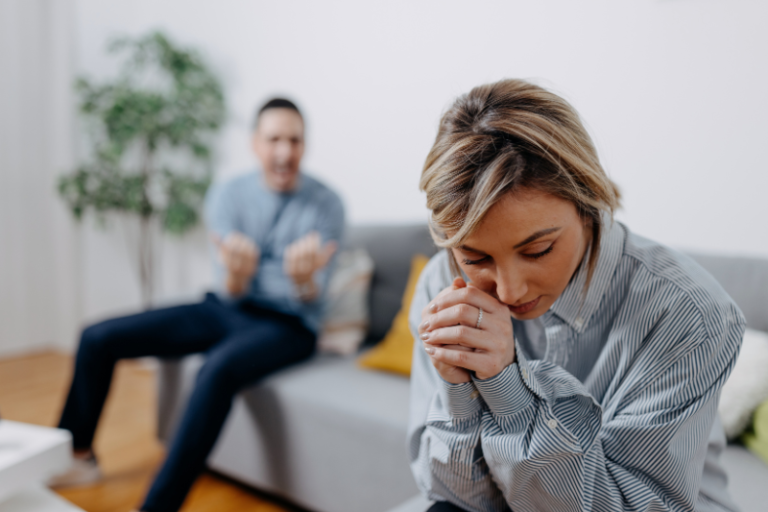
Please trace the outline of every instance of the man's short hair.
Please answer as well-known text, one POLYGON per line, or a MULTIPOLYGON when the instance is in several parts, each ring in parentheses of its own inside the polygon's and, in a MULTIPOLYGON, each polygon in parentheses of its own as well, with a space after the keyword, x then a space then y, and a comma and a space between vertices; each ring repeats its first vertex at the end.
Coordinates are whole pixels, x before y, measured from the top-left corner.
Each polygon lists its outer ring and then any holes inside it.
POLYGON ((272 98, 259 108, 254 118, 252 128, 254 131, 258 126, 259 120, 264 112, 271 109, 283 108, 295 111, 303 120, 303 116, 296 104, 289 100, 284 98, 272 98))

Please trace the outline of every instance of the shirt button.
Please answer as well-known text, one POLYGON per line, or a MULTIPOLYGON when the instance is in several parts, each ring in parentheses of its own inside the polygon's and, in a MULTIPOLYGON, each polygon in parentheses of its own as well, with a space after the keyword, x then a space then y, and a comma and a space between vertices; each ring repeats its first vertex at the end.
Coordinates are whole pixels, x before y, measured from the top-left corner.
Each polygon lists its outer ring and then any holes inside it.
POLYGON ((547 424, 550 428, 554 430, 557 429, 558 425, 558 423, 555 419, 551 419, 549 420, 548 420, 547 424))
POLYGON ((479 392, 476 390, 475 390, 470 394, 470 398, 473 400, 477 399, 479 395, 479 392))
POLYGON ((584 322, 583 318, 579 317, 577 317, 575 321, 575 324, 577 328, 581 328, 582 327, 584 322))
POLYGON ((523 368, 522 370, 521 368, 521 374, 524 379, 528 379, 528 374, 527 369, 523 368))

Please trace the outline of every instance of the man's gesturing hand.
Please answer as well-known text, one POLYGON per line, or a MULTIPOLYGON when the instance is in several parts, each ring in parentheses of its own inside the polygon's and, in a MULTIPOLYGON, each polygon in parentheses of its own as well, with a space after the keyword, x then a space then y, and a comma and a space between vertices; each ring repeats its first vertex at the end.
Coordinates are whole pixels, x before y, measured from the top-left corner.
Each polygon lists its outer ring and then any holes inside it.
POLYGON ((320 233, 313 231, 286 247, 284 254, 284 269, 286 273, 295 283, 303 298, 310 299, 317 295, 316 284, 314 280, 315 273, 326 266, 337 249, 337 242, 329 241, 322 247, 320 233))
POLYGON ((467 371, 474 371, 477 378, 487 379, 496 375, 515 361, 515 350, 512 324, 508 307, 493 297, 458 278, 451 287, 447 288, 428 304, 422 315, 423 321, 419 328, 419 332, 434 366, 446 381, 456 383, 467 382, 469 378, 467 371), (482 320, 478 326, 481 307, 483 312, 482 320), (465 370, 463 374, 457 370, 465 370))
POLYGON ((213 234, 213 242, 217 246, 220 259, 227 271, 226 286, 229 292, 235 296, 245 292, 251 279, 257 272, 260 255, 259 247, 249 238, 241 233, 233 232, 225 237, 223 241, 217 236, 213 234))

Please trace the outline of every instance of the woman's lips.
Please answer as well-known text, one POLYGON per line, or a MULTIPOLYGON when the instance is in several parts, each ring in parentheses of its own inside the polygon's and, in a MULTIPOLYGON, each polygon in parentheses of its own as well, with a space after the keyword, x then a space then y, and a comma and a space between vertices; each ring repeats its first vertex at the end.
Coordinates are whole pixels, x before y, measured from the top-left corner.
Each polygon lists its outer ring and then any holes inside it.
POLYGON ((524 314, 530 311, 535 308, 538 304, 541 297, 538 297, 532 301, 522 304, 518 306, 513 306, 509 305, 508 307, 511 312, 515 314, 524 314))

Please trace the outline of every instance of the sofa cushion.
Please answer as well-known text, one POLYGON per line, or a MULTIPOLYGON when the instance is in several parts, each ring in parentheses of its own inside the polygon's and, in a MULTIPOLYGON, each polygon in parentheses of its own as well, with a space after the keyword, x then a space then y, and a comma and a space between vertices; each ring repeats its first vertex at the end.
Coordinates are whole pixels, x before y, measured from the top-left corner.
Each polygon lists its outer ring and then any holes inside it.
MULTIPOLYGON (((209 467, 246 484, 283 496, 308 509, 321 512, 385 511, 418 492, 410 471, 405 445, 409 403, 409 383, 407 378, 358 368, 354 357, 319 355, 310 360, 275 373, 261 383, 239 394, 218 441, 208 461, 209 467)), ((164 363, 160 416, 162 438, 169 439, 187 400, 203 357, 198 355, 164 363)))
MULTIPOLYGON (((408 418, 409 392, 409 380, 400 376, 365 371, 358 368, 353 357, 347 358, 321 355, 306 363, 294 366, 278 373, 264 383, 264 387, 271 388, 275 394, 290 401, 298 407, 318 409, 325 414, 344 417, 351 422, 370 422, 403 431, 404 441, 408 418)), ((403 440, 403 452, 405 447, 403 440)))

